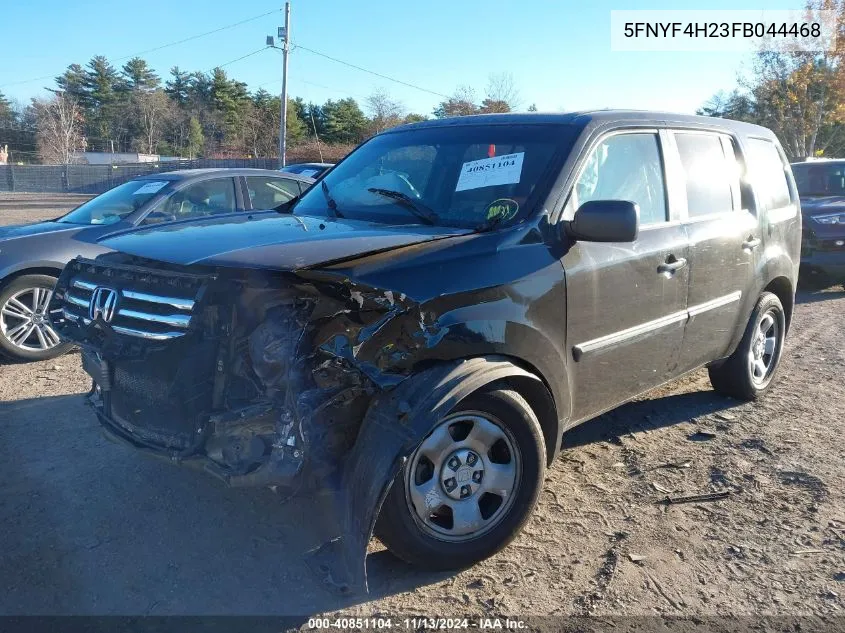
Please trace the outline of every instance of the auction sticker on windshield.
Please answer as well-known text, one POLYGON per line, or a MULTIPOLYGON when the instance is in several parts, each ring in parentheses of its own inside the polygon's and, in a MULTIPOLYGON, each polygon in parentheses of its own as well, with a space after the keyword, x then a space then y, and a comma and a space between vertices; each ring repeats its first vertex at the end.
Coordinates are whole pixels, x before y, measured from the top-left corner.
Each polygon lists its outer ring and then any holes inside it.
POLYGON ((153 194, 157 192, 167 185, 169 181, 151 181, 153 182, 148 182, 135 191, 134 191, 132 195, 138 195, 153 194))
POLYGON ((463 163, 455 191, 461 191, 499 185, 519 183, 524 157, 524 152, 516 153, 463 163))

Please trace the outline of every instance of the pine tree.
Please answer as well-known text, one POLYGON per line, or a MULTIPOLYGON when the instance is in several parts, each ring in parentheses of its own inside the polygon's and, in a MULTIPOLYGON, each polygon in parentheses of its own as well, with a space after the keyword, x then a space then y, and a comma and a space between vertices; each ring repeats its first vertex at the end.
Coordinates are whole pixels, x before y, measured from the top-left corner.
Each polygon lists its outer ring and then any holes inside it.
POLYGON ((165 91, 172 100, 176 102, 179 106, 183 106, 187 103, 191 89, 191 78, 190 73, 181 71, 178 66, 173 66, 170 71, 171 79, 166 82, 165 87, 165 91))
POLYGON ((14 113, 11 104, 0 90, 0 122, 10 120, 14 118, 14 113))
POLYGON ((202 150, 205 141, 202 127, 196 117, 191 117, 189 123, 188 140, 187 147, 190 159, 196 158, 202 150))
POLYGON ((121 69, 121 73, 123 77, 123 83, 122 88, 131 91, 152 91, 159 87, 160 83, 160 79, 148 65, 146 61, 138 57, 134 57, 127 62, 121 69))
POLYGON ((122 134, 123 122, 118 104, 118 97, 117 93, 120 83, 119 74, 104 56, 96 56, 90 60, 82 77, 82 85, 85 97, 83 102, 86 106, 87 136, 94 141, 94 148, 102 150, 109 150, 113 141, 119 147, 122 134))
POLYGON ((368 121, 355 100, 352 97, 335 101, 328 100, 322 109, 326 121, 325 138, 326 142, 343 143, 358 143, 364 138, 368 124, 368 121))
POLYGON ((64 73, 55 79, 58 89, 56 92, 63 92, 77 101, 81 107, 86 108, 91 106, 85 82, 86 76, 84 68, 80 65, 75 63, 68 66, 64 73))

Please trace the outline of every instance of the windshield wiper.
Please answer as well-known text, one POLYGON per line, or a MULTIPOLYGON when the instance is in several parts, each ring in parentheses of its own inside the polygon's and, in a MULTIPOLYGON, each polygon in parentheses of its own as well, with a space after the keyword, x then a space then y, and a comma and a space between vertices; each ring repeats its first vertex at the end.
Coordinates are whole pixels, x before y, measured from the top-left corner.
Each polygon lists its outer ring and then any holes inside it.
POLYGON ((368 191, 394 200, 409 210, 426 224, 433 225, 438 221, 439 217, 434 211, 422 203, 401 192, 387 189, 377 188, 368 188, 368 191))
POLYGON ((326 200, 328 207, 332 212, 335 217, 340 218, 344 217, 340 212, 337 207, 337 203, 332 197, 330 193, 329 188, 324 179, 321 183, 321 189, 326 200))
POLYGON ((490 231, 496 228, 504 219, 504 214, 496 214, 483 222, 477 226, 476 231, 479 232, 485 232, 490 231))

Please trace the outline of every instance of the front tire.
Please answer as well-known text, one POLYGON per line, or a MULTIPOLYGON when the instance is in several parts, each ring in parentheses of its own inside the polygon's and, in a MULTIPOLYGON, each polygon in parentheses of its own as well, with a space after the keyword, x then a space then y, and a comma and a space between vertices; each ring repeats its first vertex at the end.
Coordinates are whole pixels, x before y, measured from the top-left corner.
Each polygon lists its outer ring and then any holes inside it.
POLYGON ((14 279, 0 289, 0 354, 14 361, 29 362, 51 359, 70 351, 72 345, 62 342, 51 325, 49 319, 48 307, 57 279, 50 275, 23 275, 14 279))
POLYGON ((756 400, 768 391, 776 375, 782 353, 786 329, 786 322, 784 309, 778 297, 772 293, 764 292, 761 296, 752 313, 744 335, 738 347, 728 359, 718 366, 709 368, 710 381, 715 391, 723 395, 746 401, 756 400))
POLYGON ((522 529, 537 503, 545 473, 546 449, 539 421, 527 402, 517 392, 507 389, 491 389, 470 395, 435 427, 416 449, 395 479, 384 503, 375 530, 376 535, 390 551, 407 562, 429 570, 452 570, 466 568, 494 554, 506 546, 522 529))

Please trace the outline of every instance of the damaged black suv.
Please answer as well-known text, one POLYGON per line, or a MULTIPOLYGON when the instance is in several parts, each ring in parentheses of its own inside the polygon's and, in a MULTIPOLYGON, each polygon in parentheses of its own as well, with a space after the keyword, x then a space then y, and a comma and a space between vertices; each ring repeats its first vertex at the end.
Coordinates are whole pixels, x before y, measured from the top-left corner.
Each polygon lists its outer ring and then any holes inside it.
POLYGON ((461 568, 504 548, 528 519, 565 430, 693 369, 707 366, 716 391, 743 399, 756 399, 772 385, 792 312, 801 241, 800 208, 791 172, 776 138, 765 128, 718 119, 624 111, 554 114, 487 115, 425 122, 389 130, 364 143, 276 216, 230 215, 127 232, 104 243, 117 252, 68 264, 58 284, 52 308, 57 331, 83 349, 83 365, 95 382, 88 398, 107 434, 144 451, 203 467, 232 486, 268 485, 288 494, 324 492, 334 513, 322 570, 356 583, 372 530, 397 556, 428 568, 461 568))

